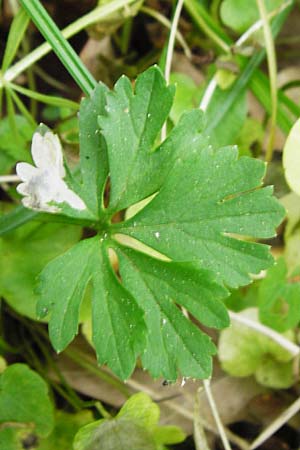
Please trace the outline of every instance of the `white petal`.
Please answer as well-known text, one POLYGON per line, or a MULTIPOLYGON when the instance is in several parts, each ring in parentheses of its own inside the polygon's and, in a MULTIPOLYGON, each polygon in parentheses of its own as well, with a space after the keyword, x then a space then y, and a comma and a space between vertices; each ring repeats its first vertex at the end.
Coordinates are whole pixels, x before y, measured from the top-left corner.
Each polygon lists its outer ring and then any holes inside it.
POLYGON ((75 193, 71 190, 67 188, 66 189, 63 196, 64 197, 64 201, 70 205, 73 209, 82 210, 86 209, 86 206, 82 199, 75 193))
POLYGON ((17 175, 21 178, 22 181, 28 181, 37 174, 37 169, 33 166, 27 163, 23 162, 20 163, 17 163, 16 167, 16 171, 17 175))
POLYGON ((30 194, 30 190, 28 188, 28 183, 20 183, 16 188, 17 192, 22 195, 28 195, 30 194))
POLYGON ((54 171, 62 178, 65 176, 65 170, 63 164, 63 158, 61 145, 58 136, 49 131, 50 132, 46 132, 44 136, 37 132, 33 134, 32 146, 31 151, 33 159, 35 163, 38 168, 47 169, 51 169, 54 171))
POLYGON ((86 205, 80 197, 68 187, 63 178, 65 175, 65 170, 63 164, 63 158, 61 145, 58 137, 51 132, 46 132, 44 136, 37 132, 34 134, 32 144, 32 153, 33 159, 37 167, 34 167, 26 163, 21 163, 17 164, 17 173, 24 182, 17 186, 17 191, 26 197, 21 201, 28 208, 36 210, 56 213, 60 211, 59 207, 48 204, 52 202, 59 203, 67 203, 71 207, 78 210, 82 210, 86 209, 86 205))
POLYGON ((23 205, 27 208, 38 211, 42 211, 52 213, 56 213, 60 212, 60 209, 54 205, 42 204, 41 204, 38 202, 32 197, 25 197, 22 201, 23 205))

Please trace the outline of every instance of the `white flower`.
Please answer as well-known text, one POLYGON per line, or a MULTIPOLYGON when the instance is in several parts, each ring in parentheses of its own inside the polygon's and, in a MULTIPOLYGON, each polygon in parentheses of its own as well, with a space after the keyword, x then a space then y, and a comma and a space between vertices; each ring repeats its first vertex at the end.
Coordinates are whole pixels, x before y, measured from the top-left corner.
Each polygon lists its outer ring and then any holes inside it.
POLYGON ((69 188, 63 179, 66 174, 63 162, 62 148, 58 137, 48 130, 43 136, 37 131, 33 136, 32 145, 31 149, 32 157, 36 167, 24 162, 18 163, 16 167, 16 172, 23 182, 17 186, 17 191, 25 197, 21 200, 25 207, 36 210, 54 213, 60 212, 60 208, 54 205, 48 204, 54 202, 59 204, 64 202, 74 209, 81 210, 86 209, 86 205, 78 195, 69 188))

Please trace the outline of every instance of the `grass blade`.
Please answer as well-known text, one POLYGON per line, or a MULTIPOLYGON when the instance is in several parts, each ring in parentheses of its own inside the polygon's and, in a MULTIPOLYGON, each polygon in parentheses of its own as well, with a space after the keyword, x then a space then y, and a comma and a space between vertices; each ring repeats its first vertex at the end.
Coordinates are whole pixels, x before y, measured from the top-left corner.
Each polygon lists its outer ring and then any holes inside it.
POLYGON ((11 89, 30 98, 34 99, 42 103, 53 105, 59 107, 64 107, 77 111, 79 108, 79 104, 73 101, 64 98, 53 96, 42 94, 39 93, 12 83, 9 84, 9 85, 11 89))
POLYGON ((5 72, 10 65, 14 58, 27 28, 29 23, 29 18, 25 10, 20 9, 14 18, 10 28, 5 50, 2 63, 1 71, 5 72))
POLYGON ((60 31, 43 6, 38 0, 20 0, 21 4, 33 21, 41 33, 51 46, 53 50, 61 61, 67 70, 86 95, 89 95, 90 93, 96 85, 96 81, 82 62, 79 57, 69 43, 62 35, 60 31))

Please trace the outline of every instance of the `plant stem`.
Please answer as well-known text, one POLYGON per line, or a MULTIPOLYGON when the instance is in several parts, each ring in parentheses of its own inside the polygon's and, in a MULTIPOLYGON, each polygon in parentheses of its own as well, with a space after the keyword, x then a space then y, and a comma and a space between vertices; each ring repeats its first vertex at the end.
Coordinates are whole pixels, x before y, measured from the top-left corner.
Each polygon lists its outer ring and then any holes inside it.
POLYGON ((4 176, 0 176, 0 183, 11 183, 20 182, 21 180, 19 176, 17 175, 2 175, 4 176))
MULTIPOLYGON (((146 14, 155 19, 167 28, 171 30, 172 23, 164 16, 157 11, 151 8, 146 6, 142 6, 140 10, 141 12, 146 14)), ((192 54, 183 36, 179 30, 177 28, 175 36, 178 42, 181 45, 186 57, 189 59, 191 59, 192 54)))
POLYGON ((31 113, 27 108, 19 97, 14 91, 15 90, 11 89, 11 95, 14 102, 17 107, 23 116, 27 119, 28 123, 35 127, 37 126, 37 124, 34 118, 31 113))
POLYGON ((250 447, 250 450, 253 450, 260 446, 286 423, 296 414, 300 411, 300 397, 293 404, 284 411, 254 440, 250 447))
POLYGON ((205 91, 200 103, 199 108, 203 110, 204 111, 206 111, 217 86, 217 82, 215 76, 210 80, 210 81, 205 91))
POLYGON ((203 383, 205 391, 211 410, 213 416, 222 442, 225 450, 232 450, 230 444, 228 440, 221 420, 219 415, 218 410, 211 391, 210 384, 210 380, 206 379, 208 380, 203 380, 203 383))
POLYGON ((200 398, 200 392, 202 391, 202 387, 198 387, 196 395, 195 397, 194 408, 194 414, 193 427, 194 431, 193 434, 196 450, 210 450, 207 441, 203 425, 200 420, 201 416, 200 405, 199 396, 200 398))
POLYGON ((178 0, 175 11, 174 16, 172 23, 168 44, 166 60, 165 69, 165 78, 167 82, 168 85, 170 80, 171 66, 173 57, 175 40, 176 32, 178 25, 179 20, 183 5, 183 0, 178 0))
MULTIPOLYGON (((176 31, 178 27, 178 24, 183 5, 183 0, 178 0, 175 11, 170 32, 167 50, 166 60, 164 73, 167 84, 169 84, 170 79, 171 67, 173 57, 175 41, 176 31)), ((165 122, 162 128, 161 135, 161 139, 163 142, 166 138, 167 132, 167 122, 165 122)))
POLYGON ((271 100, 272 106, 270 126, 270 130, 269 139, 266 152, 266 161, 271 161, 273 155, 275 135, 276 128, 277 108, 278 103, 277 88, 277 67, 275 47, 274 41, 271 29, 268 18, 267 11, 265 5, 264 0, 256 0, 260 15, 263 22, 263 27, 267 57, 269 73, 270 80, 271 100))
POLYGON ((300 350, 299 346, 287 339, 282 335, 274 330, 260 323, 238 314, 231 311, 229 311, 229 315, 231 320, 235 321, 247 326, 268 337, 278 344, 287 351, 294 357, 298 356, 300 354, 300 350))
POLYGON ((64 98, 42 94, 29 89, 23 87, 13 83, 9 83, 8 85, 12 90, 16 91, 25 96, 36 100, 42 103, 53 105, 60 107, 65 107, 77 111, 79 108, 79 104, 71 100, 64 98))
POLYGON ((231 47, 226 41, 221 34, 218 28, 214 29, 213 25, 214 25, 213 21, 202 5, 198 2, 194 0, 185 0, 184 5, 197 24, 208 37, 212 39, 215 44, 226 53, 231 53, 231 47))

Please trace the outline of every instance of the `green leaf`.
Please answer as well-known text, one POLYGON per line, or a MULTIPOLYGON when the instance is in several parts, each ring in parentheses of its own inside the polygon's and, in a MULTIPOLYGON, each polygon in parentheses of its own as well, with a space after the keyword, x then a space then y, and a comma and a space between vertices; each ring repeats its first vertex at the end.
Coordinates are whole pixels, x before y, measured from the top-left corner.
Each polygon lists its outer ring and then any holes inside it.
POLYGON ((134 368, 136 358, 140 356, 145 367, 156 376, 163 374, 166 379, 175 379, 178 373, 185 376, 208 377, 211 371, 211 356, 216 351, 209 338, 184 316, 178 306, 183 306, 198 320, 208 326, 220 328, 228 325, 228 317, 220 300, 227 292, 220 286, 223 282, 235 288, 251 281, 250 275, 270 266, 273 261, 267 246, 255 243, 252 239, 272 237, 284 213, 283 209, 272 195, 272 188, 261 188, 265 167, 263 162, 245 157, 238 159, 237 148, 211 148, 202 111, 194 110, 183 115, 164 142, 159 141, 160 130, 167 118, 172 104, 173 90, 167 87, 162 74, 157 67, 152 67, 138 77, 134 89, 126 77, 122 77, 110 93, 100 84, 94 92, 90 101, 86 100, 81 109, 80 133, 83 129, 80 167, 83 185, 76 184, 77 192, 85 198, 94 215, 98 207, 98 218, 94 225, 99 235, 82 242, 47 266, 40 276, 40 298, 38 309, 40 316, 51 312, 50 337, 56 349, 62 351, 78 331, 78 315, 86 286, 90 283, 92 294, 92 335, 99 363, 105 363, 122 378, 127 378, 134 368), (138 211, 127 220, 115 224, 116 219, 122 220, 122 210, 126 207, 138 211), (109 179, 105 195, 109 194, 108 207, 104 207, 104 187, 108 173, 109 179), (132 238, 138 239, 134 246, 139 252, 124 248, 132 246, 132 238), (102 138, 96 139, 99 129, 98 122, 101 128, 102 138), (118 253, 120 274, 117 265, 116 256, 113 251, 118 253))
POLYGON ((299 195, 300 195, 300 155, 299 151, 300 141, 300 119, 298 119, 292 128, 289 134, 284 147, 283 152, 283 165, 285 173, 286 180, 292 191, 299 195))
POLYGON ((280 258, 274 266, 268 270, 266 278, 261 281, 259 288, 259 315, 262 322, 268 326, 282 332, 295 327, 300 322, 300 282, 293 278, 288 276, 288 272, 284 258, 280 258))
MULTIPOLYGON (((48 387, 44 380, 36 373, 23 364, 15 364, 8 367, 0 377, 0 442, 16 440, 15 433, 22 429, 27 427, 31 432, 39 436, 46 437, 51 431, 53 427, 53 408, 48 395, 48 387)), ((8 447, 2 446, 3 449, 8 447)))
POLYGON ((267 355, 257 370, 255 376, 257 381, 261 384, 268 387, 275 389, 287 389, 291 387, 295 382, 294 371, 294 361, 287 361, 289 362, 279 364, 270 357, 269 359, 267 355))
POLYGON ((96 449, 107 450, 120 450, 120 448, 135 450, 157 450, 157 447, 152 435, 144 428, 130 419, 109 420, 101 420, 88 425, 80 430, 75 437, 73 445, 74 450, 92 450, 96 449))
POLYGON ((20 431, 15 429, 16 428, 3 428, 5 429, 0 429, 0 447, 1 449, 10 450, 24 450, 24 448, 22 444, 22 438, 27 435, 25 434, 23 429, 20 433, 20 431))
POLYGON ((79 116, 80 138, 80 165, 82 180, 82 196, 97 216, 103 205, 101 201, 103 194, 104 187, 108 173, 108 165, 106 151, 106 143, 98 128, 97 118, 101 114, 103 115, 105 111, 107 88, 104 84, 99 83, 91 95, 91 97, 84 98, 81 103, 79 116))
POLYGON ((128 399, 119 412, 117 416, 119 418, 124 418, 135 421, 140 425, 145 428, 150 432, 153 432, 158 423, 160 416, 160 410, 158 405, 152 401, 150 397, 146 394, 141 392, 133 395, 128 399))
POLYGON ((114 419, 97 421, 82 428, 77 434, 74 441, 74 450, 90 450, 98 448, 102 450, 118 450, 121 448, 128 448, 131 450, 138 450, 142 449, 151 450, 157 450, 161 449, 161 444, 179 443, 185 439, 184 433, 177 427, 160 427, 158 424, 160 413, 158 405, 154 403, 148 395, 143 393, 139 393, 132 396, 124 405, 114 419), (170 433, 173 433, 171 437, 170 433))
POLYGON ((191 141, 190 146, 190 153, 178 159, 162 188, 154 199, 138 214, 119 226, 119 232, 130 235, 172 259, 179 261, 197 261, 203 267, 213 271, 231 287, 246 284, 250 281, 249 273, 256 273, 272 264, 272 259, 266 246, 236 238, 236 236, 249 236, 267 238, 275 235, 275 226, 279 224, 283 216, 284 210, 273 197, 271 187, 259 189, 266 166, 260 161, 244 157, 237 159, 238 153, 236 148, 225 148, 217 150, 207 147, 200 151, 191 141), (179 179, 181 184, 178 192, 179 179))
POLYGON ((163 76, 158 67, 154 66, 143 73, 137 78, 133 92, 130 80, 123 75, 116 84, 113 92, 107 94, 106 116, 99 116, 99 123, 107 144, 111 184, 110 200, 109 209, 113 211, 123 209, 155 192, 162 182, 160 170, 161 158, 156 153, 152 154, 155 140, 171 109, 174 93, 173 87, 167 87, 163 76))
POLYGON ((80 427, 82 427, 87 424, 93 421, 93 416, 91 412, 87 410, 83 410, 76 414, 72 414, 57 410, 55 416, 55 426, 53 430, 50 435, 46 438, 40 439, 38 445, 37 450, 70 450, 73 440, 80 427))
MULTIPOLYGON (((221 332, 219 341, 218 354, 223 369, 231 375, 237 377, 244 377, 254 375, 259 383, 273 388, 290 387, 294 382, 292 365, 293 356, 279 344, 267 336, 237 321, 233 321, 231 327, 221 332), (280 373, 285 374, 279 387, 280 379, 280 373)), ((258 312, 256 308, 250 308, 243 311, 240 315, 254 321, 258 321, 258 312)), ((295 338, 293 331, 289 331, 282 334, 293 342, 295 338)))
MULTIPOLYGON (((231 28, 237 32, 241 33, 245 31, 255 22, 259 20, 259 13, 257 5, 256 0, 249 0, 246 2, 242 0, 223 0, 221 5, 220 12, 221 18, 225 25, 231 28)), ((265 0, 265 3, 267 11, 270 12, 279 8, 282 4, 282 0, 265 0)))
POLYGON ((0 239, 0 250, 1 254, 0 265, 0 294, 10 306, 21 314, 31 318, 36 319, 35 307, 36 308, 37 297, 34 291, 36 278, 39 273, 48 262, 77 242, 81 234, 81 229, 70 225, 64 226, 57 224, 41 224, 32 222, 21 227, 15 231, 7 234, 0 239))
POLYGON ((216 284, 210 272, 199 269, 192 265, 161 261, 149 257, 132 249, 120 247, 116 250, 120 260, 120 273, 125 286, 135 295, 140 306, 145 312, 145 319, 148 330, 148 337, 146 347, 142 357, 142 364, 155 378, 161 376, 175 381, 178 368, 182 376, 190 376, 198 378, 206 378, 211 371, 211 355, 215 353, 215 348, 209 338, 187 319, 174 303, 184 307, 195 316, 194 317, 207 326, 221 328, 229 325, 228 315, 224 306, 218 299, 225 296, 226 292, 223 288, 216 284))
POLYGON ((144 347, 144 324, 141 311, 133 297, 124 288, 119 282, 110 265, 106 250, 99 237, 83 240, 66 253, 49 263, 40 275, 39 286, 40 299, 37 312, 41 318, 51 312, 49 328, 51 341, 57 351, 62 351, 72 340, 77 333, 80 307, 87 284, 91 280, 92 292, 93 340, 96 348, 98 360, 102 364, 107 363, 118 376, 125 379, 132 373, 138 355, 144 347))

